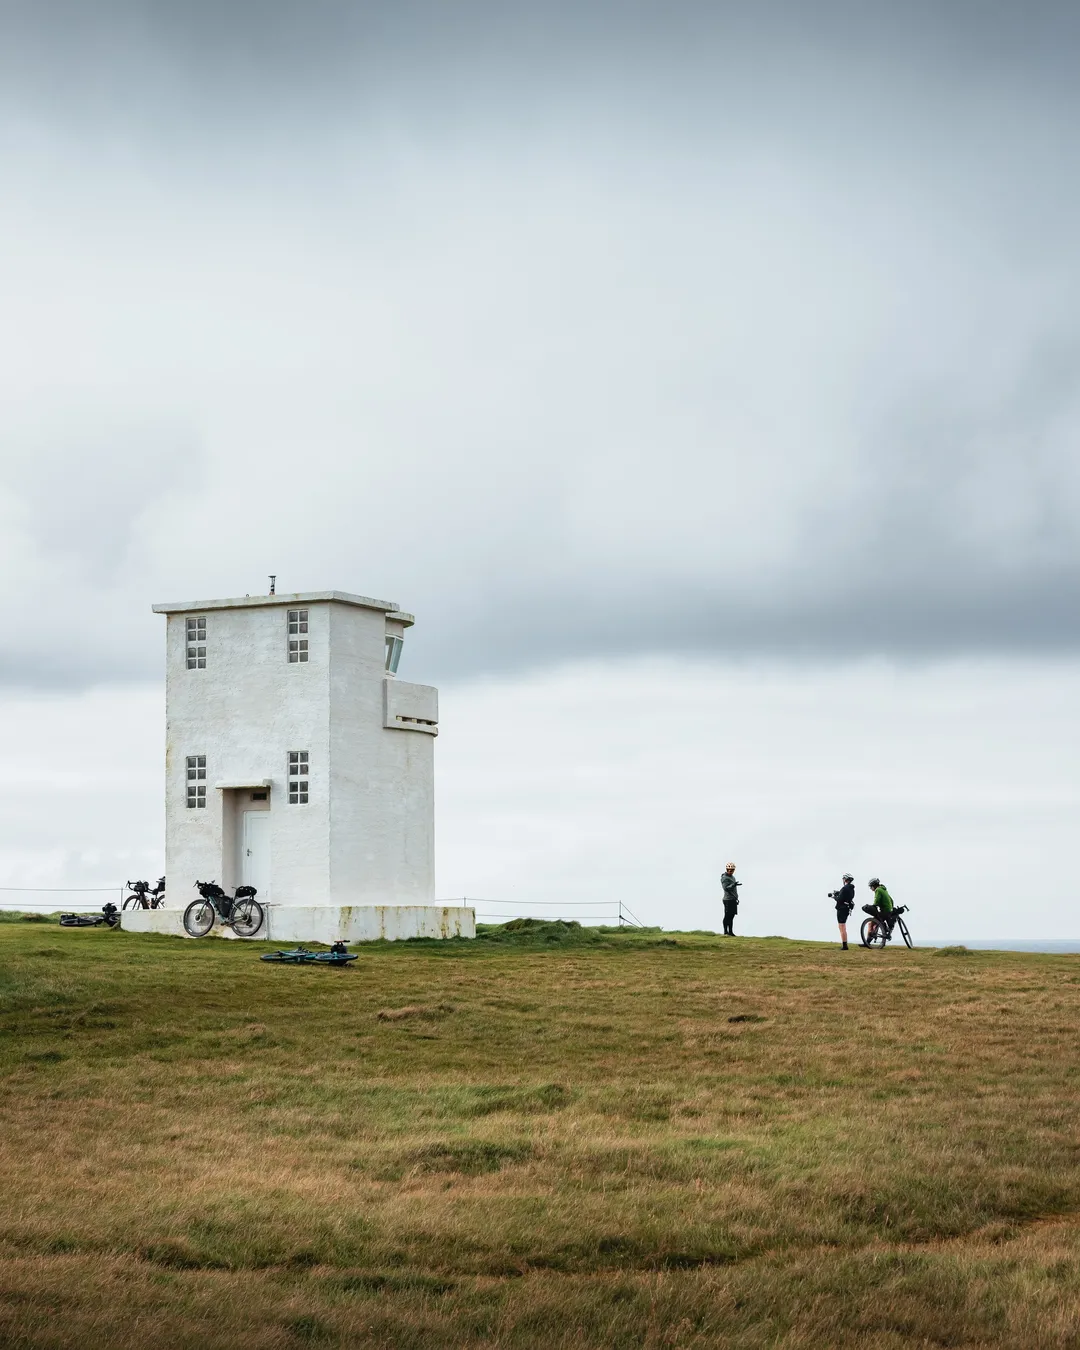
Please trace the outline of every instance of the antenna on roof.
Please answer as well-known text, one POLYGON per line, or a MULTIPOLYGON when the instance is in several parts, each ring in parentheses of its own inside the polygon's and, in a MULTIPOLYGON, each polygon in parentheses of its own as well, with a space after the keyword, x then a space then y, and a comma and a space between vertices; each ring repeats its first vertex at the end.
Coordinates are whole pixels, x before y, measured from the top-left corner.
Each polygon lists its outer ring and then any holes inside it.
POLYGON ((270 584, 269 591, 269 595, 274 595, 276 591, 276 574, 270 574, 269 579, 270 584))

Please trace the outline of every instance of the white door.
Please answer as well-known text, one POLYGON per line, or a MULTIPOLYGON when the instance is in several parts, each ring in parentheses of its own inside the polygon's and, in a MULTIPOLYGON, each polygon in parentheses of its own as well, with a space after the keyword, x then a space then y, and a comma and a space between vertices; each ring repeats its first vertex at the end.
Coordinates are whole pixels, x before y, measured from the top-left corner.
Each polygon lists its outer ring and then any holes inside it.
POLYGON ((271 814, 266 811, 244 811, 243 816, 241 859, 241 884, 257 887, 260 899, 268 899, 270 889, 270 832, 271 814))

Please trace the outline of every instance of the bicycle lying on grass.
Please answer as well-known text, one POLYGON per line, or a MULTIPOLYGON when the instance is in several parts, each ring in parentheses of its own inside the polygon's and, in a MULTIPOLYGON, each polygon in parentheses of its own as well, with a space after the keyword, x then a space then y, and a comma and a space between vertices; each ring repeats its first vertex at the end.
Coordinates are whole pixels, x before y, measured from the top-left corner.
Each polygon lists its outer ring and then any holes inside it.
POLYGON ((908 911, 908 906, 897 906, 891 911, 890 922, 873 915, 864 920, 861 927, 861 942, 867 948, 879 947, 884 948, 893 936, 894 930, 898 930, 908 948, 913 948, 913 941, 902 915, 908 911))
POLYGON ((108 902, 103 906, 101 914, 71 913, 61 913, 59 921, 61 927, 97 927, 103 924, 110 928, 118 928, 120 924, 120 912, 115 904, 108 902))
POLYGON ((216 916, 224 926, 231 926, 236 936, 251 937, 260 929, 264 921, 264 910, 255 898, 257 891, 253 886, 239 886, 231 898, 216 882, 195 881, 201 899, 192 902, 184 912, 183 920, 184 928, 191 937, 202 937, 210 933, 216 916))
POLYGON ((339 967, 346 967, 347 963, 358 959, 357 954, 348 952, 344 943, 339 941, 332 944, 328 952, 314 952, 302 947, 260 955, 261 962, 292 964, 321 964, 339 967))

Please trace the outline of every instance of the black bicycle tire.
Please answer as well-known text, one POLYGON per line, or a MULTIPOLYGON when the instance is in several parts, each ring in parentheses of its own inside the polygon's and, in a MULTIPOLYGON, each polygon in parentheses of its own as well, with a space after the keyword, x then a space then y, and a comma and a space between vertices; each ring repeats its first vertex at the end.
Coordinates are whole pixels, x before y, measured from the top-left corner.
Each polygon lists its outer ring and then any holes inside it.
POLYGON ((138 909, 144 909, 149 907, 142 901, 142 898, 137 894, 133 894, 124 898, 122 905, 122 909, 126 911, 138 909))
POLYGON ((239 936, 250 937, 259 932, 265 920, 265 911, 256 899, 248 897, 235 902, 233 908, 233 929, 239 936), (238 925, 235 918, 237 910, 247 909, 256 920, 253 924, 238 925))
POLYGON ((898 916, 897 924, 906 945, 909 949, 913 948, 913 943, 908 929, 903 919, 898 916))
POLYGON ((860 930, 860 940, 863 946, 871 950, 877 947, 884 948, 888 940, 887 931, 884 924, 879 920, 869 917, 863 920, 860 930), (873 937, 868 941, 867 934, 867 929, 870 924, 875 925, 873 937))
POLYGON ((197 938, 205 937, 213 927, 215 912, 213 905, 207 900, 200 899, 191 902, 184 912, 183 921, 184 930, 191 936, 197 938), (204 927, 197 930, 194 921, 193 913, 196 909, 209 910, 210 922, 204 927))

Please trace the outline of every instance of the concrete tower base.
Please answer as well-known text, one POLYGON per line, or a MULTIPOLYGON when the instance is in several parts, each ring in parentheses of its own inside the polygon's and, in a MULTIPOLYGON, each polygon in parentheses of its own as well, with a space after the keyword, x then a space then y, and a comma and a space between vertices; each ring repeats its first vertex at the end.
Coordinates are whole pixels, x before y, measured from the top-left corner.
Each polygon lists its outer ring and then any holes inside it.
MULTIPOLYGON (((283 942, 351 943, 382 940, 403 940, 411 938, 475 938, 475 910, 462 906, 387 905, 338 905, 280 906, 269 903, 264 906, 266 918, 262 928, 249 940, 283 942)), ((176 908, 122 911, 121 926, 125 931, 188 937, 183 925, 183 910, 176 908)), ((236 938, 232 929, 215 922, 208 937, 236 938)))

